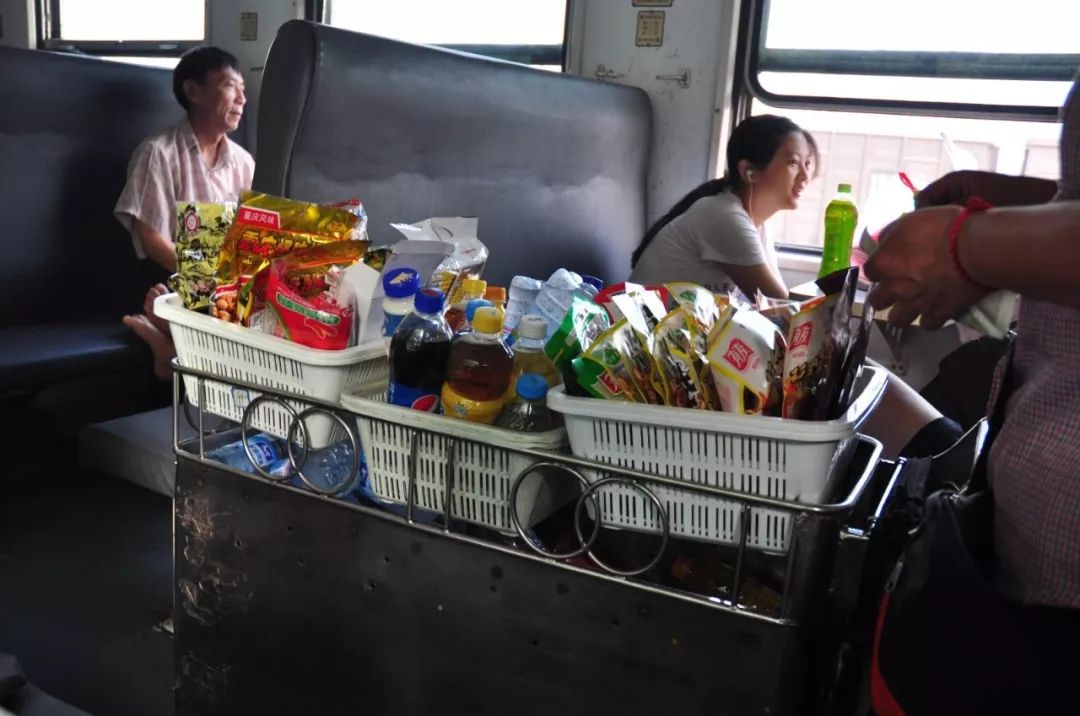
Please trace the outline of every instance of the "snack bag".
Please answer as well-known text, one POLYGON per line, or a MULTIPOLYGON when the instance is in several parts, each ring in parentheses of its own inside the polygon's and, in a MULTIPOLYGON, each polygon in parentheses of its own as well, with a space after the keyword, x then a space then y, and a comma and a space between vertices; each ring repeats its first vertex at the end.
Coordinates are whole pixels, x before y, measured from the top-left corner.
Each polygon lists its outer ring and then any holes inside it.
POLYGON ((782 299, 777 299, 765 296, 759 289, 755 298, 757 311, 776 325, 782 334, 786 336, 792 319, 802 305, 797 301, 782 299))
POLYGON ((688 318, 684 308, 676 308, 667 315, 653 331, 653 357, 666 383, 668 401, 667 405, 703 409, 710 409, 708 397, 701 381, 693 343, 692 333, 689 327, 694 321, 688 318))
MULTIPOLYGON (((633 355, 640 347, 634 332, 625 319, 623 319, 601 334, 584 354, 588 361, 584 361, 580 364, 587 367, 590 362, 603 366, 611 381, 604 381, 618 386, 618 390, 613 392, 621 395, 627 400, 642 403, 648 402, 640 392, 634 376, 633 355)), ((583 383, 579 374, 579 384, 591 394, 597 386, 583 383)), ((590 375, 595 372, 595 368, 591 368, 590 375)))
POLYGON ((620 349, 628 359, 639 394, 650 404, 668 405, 667 384, 659 367, 653 358, 653 331, 668 312, 660 292, 636 284, 626 283, 624 293, 611 296, 611 301, 632 328, 637 345, 620 336, 620 349))
POLYGON ((245 289, 250 280, 272 260, 296 249, 353 239, 359 219, 357 215, 346 209, 296 201, 254 192, 245 192, 236 218, 226 235, 219 259, 218 282, 214 295, 215 316, 226 320, 239 321, 249 317, 262 298, 250 296, 250 288, 245 289))
POLYGON ((347 241, 323 246, 316 246, 298 250, 272 261, 267 276, 266 292, 267 302, 266 311, 275 318, 274 334, 303 345, 326 350, 340 350, 348 347, 352 324, 353 306, 340 304, 332 298, 328 276, 332 276, 334 271, 357 262, 362 258, 366 249, 366 242, 347 241))
POLYGON ((575 295, 571 301, 571 306, 559 327, 545 345, 544 350, 547 356, 564 375, 564 379, 571 374, 573 360, 592 345, 599 336, 610 327, 610 321, 606 312, 601 308, 588 300, 575 295))
POLYGON ((788 335, 788 349, 783 368, 783 418, 818 420, 826 419, 841 388, 841 374, 850 339, 850 320, 858 274, 858 269, 850 268, 833 273, 816 281, 824 295, 805 302, 792 320, 788 335))
POLYGON ((177 272, 166 281, 170 289, 180 295, 186 308, 193 310, 203 310, 209 307, 215 287, 220 253, 227 232, 234 219, 236 208, 236 203, 208 203, 176 202, 177 216, 176 233, 177 272))
MULTIPOLYGON (((715 295, 706 288, 696 284, 685 282, 678 282, 665 285, 673 305, 669 304, 670 309, 682 308, 688 317, 692 319, 706 336, 712 329, 720 314, 720 306, 715 295)), ((725 296, 725 306, 727 301, 725 296)))
MULTIPOLYGON (((594 300, 607 311, 613 323, 618 321, 625 317, 620 308, 613 299, 618 296, 628 293, 651 291, 658 295, 665 308, 672 305, 672 299, 665 285, 650 285, 646 286, 628 282, 609 285, 598 293, 594 300)), ((663 316, 669 311, 664 310, 663 316)), ((663 317, 658 316, 657 320, 663 317)))
POLYGON ((781 373, 785 351, 784 340, 776 326, 753 310, 744 308, 736 311, 728 323, 710 338, 708 357, 722 410, 742 415, 779 415, 782 401, 781 373))
MULTIPOLYGON (((620 383, 606 370, 605 365, 594 358, 583 355, 572 359, 571 366, 579 386, 590 396, 601 399, 625 401, 629 400, 620 383)), ((611 360, 618 361, 618 356, 614 356, 611 360)))

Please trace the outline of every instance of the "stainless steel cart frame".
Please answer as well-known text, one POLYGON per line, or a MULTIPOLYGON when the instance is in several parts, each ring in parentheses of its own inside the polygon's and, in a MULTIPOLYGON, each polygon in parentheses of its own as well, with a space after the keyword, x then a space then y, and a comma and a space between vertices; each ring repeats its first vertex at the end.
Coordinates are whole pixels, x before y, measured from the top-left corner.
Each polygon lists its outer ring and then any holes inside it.
MULTIPOLYGON (((589 495, 613 482, 630 482, 664 511, 650 487, 663 485, 740 503, 744 526, 756 507, 792 513, 779 609, 765 614, 733 600, 681 591, 644 578, 670 541, 666 529, 655 537, 660 546, 652 563, 629 569, 610 567, 594 549, 599 526, 586 535, 577 519, 578 548, 555 556, 534 543, 516 515, 519 540, 464 529, 447 511, 435 526, 415 520, 415 459, 410 480, 410 499, 403 516, 340 500, 315 485, 299 489, 268 475, 251 475, 206 459, 209 447, 249 432, 246 423, 223 436, 205 429, 212 423, 199 408, 192 417, 198 437, 180 442, 181 375, 195 376, 201 397, 207 380, 249 391, 256 401, 276 401, 295 414, 292 436, 302 438, 304 417, 319 413, 340 421, 357 447, 353 416, 339 406, 183 368, 174 362, 174 440, 178 461, 175 507, 175 615, 178 713, 552 713, 655 713, 659 712, 742 714, 813 713, 826 709, 845 621, 857 595, 866 543, 903 466, 879 461, 880 444, 863 437, 840 503, 812 506, 687 483, 550 452, 520 450, 536 462, 519 476, 512 492, 536 470, 567 472, 584 483, 575 514, 598 505, 589 495), (592 570, 577 563, 585 555, 597 565, 592 570), (586 480, 585 473, 603 475, 600 482, 586 480)), ((743 528, 728 595, 740 595, 748 549, 743 528)), ((303 479, 303 455, 293 455, 293 463, 303 479)))

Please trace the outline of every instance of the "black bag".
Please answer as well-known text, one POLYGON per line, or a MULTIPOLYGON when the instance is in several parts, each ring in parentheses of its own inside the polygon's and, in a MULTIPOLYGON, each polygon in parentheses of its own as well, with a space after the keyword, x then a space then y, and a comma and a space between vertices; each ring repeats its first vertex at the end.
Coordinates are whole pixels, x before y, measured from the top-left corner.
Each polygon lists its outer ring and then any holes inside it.
MULTIPOLYGON (((925 715, 1080 713, 1080 694, 1075 693, 1074 681, 1080 687, 1080 611, 1024 606, 1004 598, 993 586, 993 496, 986 484, 986 450, 965 489, 951 487, 936 491, 926 498, 921 520, 892 571, 878 613, 871 658, 871 701, 878 716, 925 715)), ((996 410, 991 428, 1000 427, 1003 409, 996 410)))

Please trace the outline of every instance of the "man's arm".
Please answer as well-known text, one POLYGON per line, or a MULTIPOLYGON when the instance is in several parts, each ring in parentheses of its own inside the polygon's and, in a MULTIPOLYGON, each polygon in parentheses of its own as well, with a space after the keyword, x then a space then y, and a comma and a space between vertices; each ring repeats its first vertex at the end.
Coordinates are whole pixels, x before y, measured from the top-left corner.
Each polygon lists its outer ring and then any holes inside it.
POLYGON ((1021 206, 1048 203, 1058 191, 1057 182, 1033 177, 1006 175, 989 172, 964 170, 950 173, 931 183, 916 195, 916 208, 954 204, 961 205, 974 196, 978 196, 996 206, 1021 206))
POLYGON ((171 273, 175 273, 177 269, 177 263, 176 248, 172 241, 138 219, 133 219, 133 225, 142 249, 146 257, 154 261, 171 273))
POLYGON ((1023 296, 1080 309, 1080 200, 1033 207, 995 209, 973 215, 967 219, 959 235, 958 250, 961 264, 974 279, 989 286, 1011 290, 1023 296))

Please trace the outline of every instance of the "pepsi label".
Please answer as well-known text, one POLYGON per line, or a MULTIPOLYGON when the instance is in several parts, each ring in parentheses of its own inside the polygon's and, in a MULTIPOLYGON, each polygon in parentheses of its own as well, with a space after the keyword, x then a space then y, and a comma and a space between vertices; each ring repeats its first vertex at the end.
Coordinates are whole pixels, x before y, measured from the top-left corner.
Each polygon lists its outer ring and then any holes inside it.
POLYGON ((437 412, 439 405, 439 395, 425 392, 420 389, 402 385, 398 383, 390 383, 388 395, 388 399, 391 404, 431 413, 437 412))

